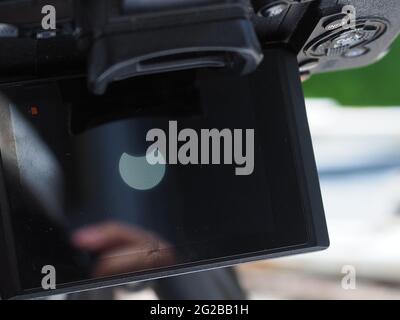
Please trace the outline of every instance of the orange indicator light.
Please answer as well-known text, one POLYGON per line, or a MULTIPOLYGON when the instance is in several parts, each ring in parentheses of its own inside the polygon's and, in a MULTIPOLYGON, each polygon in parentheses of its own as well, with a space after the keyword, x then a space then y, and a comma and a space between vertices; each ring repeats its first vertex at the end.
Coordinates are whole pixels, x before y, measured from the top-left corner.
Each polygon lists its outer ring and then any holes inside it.
POLYGON ((31 106, 29 109, 29 113, 33 116, 38 116, 39 112, 39 110, 37 106, 31 106))

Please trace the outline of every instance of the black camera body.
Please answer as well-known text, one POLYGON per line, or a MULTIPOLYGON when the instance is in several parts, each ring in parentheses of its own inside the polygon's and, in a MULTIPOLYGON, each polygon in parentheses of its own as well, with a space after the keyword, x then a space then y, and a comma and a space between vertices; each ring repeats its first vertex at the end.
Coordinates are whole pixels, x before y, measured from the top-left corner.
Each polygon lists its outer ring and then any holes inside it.
POLYGON ((93 1, 63 0, 37 1, 0 1, 0 82, 6 82, 82 74, 87 74, 90 89, 95 93, 102 94, 111 82, 142 75, 187 69, 208 67, 235 70, 241 74, 252 73, 263 59, 263 50, 271 47, 284 46, 297 54, 301 74, 305 77, 317 73, 364 66, 382 57, 400 30, 400 2, 391 0, 208 0, 166 0, 162 1, 104 0, 93 1), (41 23, 47 12, 41 13, 44 5, 52 5, 56 11, 56 29, 44 29, 41 23))

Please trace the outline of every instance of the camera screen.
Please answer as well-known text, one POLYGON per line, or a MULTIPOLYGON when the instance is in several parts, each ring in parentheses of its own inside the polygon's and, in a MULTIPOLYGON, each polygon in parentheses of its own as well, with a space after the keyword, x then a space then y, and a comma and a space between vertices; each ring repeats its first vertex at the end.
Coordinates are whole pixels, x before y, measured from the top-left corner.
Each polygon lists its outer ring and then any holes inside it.
POLYGON ((311 237, 309 219, 304 211, 304 201, 301 197, 299 177, 290 145, 289 125, 282 109, 270 107, 270 117, 258 116, 258 111, 245 101, 237 102, 237 97, 215 92, 215 86, 206 81, 186 86, 188 80, 180 73, 180 86, 165 77, 149 79, 150 87, 144 79, 124 83, 132 88, 120 95, 110 90, 111 99, 85 96, 86 88, 83 81, 76 79, 49 83, 3 88, 0 106, 2 134, 0 140, 7 202, 16 254, 17 273, 22 294, 42 291, 43 266, 53 266, 57 273, 57 286, 62 287, 89 281, 131 276, 149 278, 158 272, 199 266, 259 255, 310 247, 311 237), (176 110, 165 115, 166 102, 174 104, 176 110), (179 94, 167 90, 167 85, 180 90, 179 94), (218 103, 218 94, 223 98, 224 104, 218 103), (170 94, 181 97, 174 100, 170 94))

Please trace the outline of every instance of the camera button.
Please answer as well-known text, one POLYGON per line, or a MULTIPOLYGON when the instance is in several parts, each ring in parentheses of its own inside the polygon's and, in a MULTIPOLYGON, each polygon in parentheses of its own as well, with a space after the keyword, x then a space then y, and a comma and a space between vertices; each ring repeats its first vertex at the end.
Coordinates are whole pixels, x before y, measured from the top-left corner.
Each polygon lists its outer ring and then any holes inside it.
POLYGON ((350 50, 345 53, 344 52, 344 57, 349 58, 357 58, 365 55, 370 51, 368 48, 364 47, 357 47, 350 50))
POLYGON ((346 25, 346 21, 344 18, 347 16, 344 14, 338 14, 328 19, 327 21, 323 23, 323 28, 327 31, 331 31, 339 29, 346 25))

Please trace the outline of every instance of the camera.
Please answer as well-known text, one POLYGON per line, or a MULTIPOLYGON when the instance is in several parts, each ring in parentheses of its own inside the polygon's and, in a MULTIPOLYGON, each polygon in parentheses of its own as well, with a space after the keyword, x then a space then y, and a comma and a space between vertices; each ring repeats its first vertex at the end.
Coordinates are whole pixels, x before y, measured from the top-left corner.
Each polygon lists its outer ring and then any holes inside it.
POLYGON ((109 83, 137 76, 194 68, 214 68, 235 70, 240 74, 252 73, 263 59, 263 50, 278 46, 284 46, 296 54, 301 74, 305 77, 317 73, 364 66, 381 58, 388 49, 400 29, 397 17, 400 6, 389 1, 357 0, 353 1, 285 0, 247 0, 183 1, 177 0, 155 1, 114 0, 86 1, 73 0, 61 1, 0 1, 0 81, 7 82, 22 79, 46 78, 61 75, 86 74, 89 87, 95 94, 104 94, 109 83), (55 28, 43 29, 43 19, 42 8, 49 5, 56 9, 55 28))
POLYGON ((330 245, 304 102, 301 81, 314 74, 368 65, 382 57, 400 30, 400 5, 393 1, 355 0, 56 0, 9 1, 0 1, 0 231, 0 291, 3 298, 28 298, 115 285, 234 265, 240 263, 325 249, 330 245))

